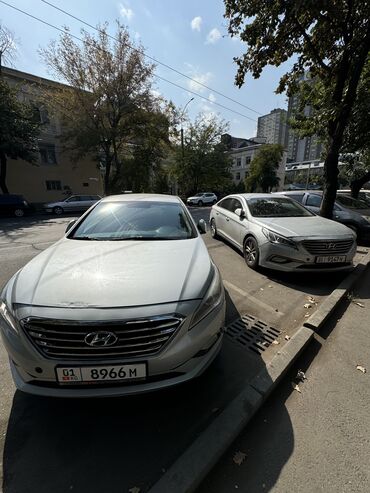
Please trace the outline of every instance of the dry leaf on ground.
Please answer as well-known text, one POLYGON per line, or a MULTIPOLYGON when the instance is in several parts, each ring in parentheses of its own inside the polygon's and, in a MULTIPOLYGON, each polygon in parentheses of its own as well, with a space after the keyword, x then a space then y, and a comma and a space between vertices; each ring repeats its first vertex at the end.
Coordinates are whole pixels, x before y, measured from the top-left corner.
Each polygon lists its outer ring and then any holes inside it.
POLYGON ((273 343, 271 344, 275 345, 279 345, 280 344, 279 341, 275 340, 271 342, 273 343))
POLYGON ((356 301, 353 301, 354 304, 362 308, 366 307, 365 306, 364 304, 356 301))
POLYGON ((306 375, 305 374, 302 370, 298 370, 296 379, 303 381, 307 379, 306 375))
POLYGON ((234 463, 240 466, 244 461, 246 457, 246 454, 240 451, 236 451, 233 458, 234 463))
POLYGON ((309 303, 305 303, 307 304, 304 304, 304 308, 307 309, 311 308, 312 306, 313 305, 309 303))
POLYGON ((285 335, 284 339, 285 337, 285 340, 289 341, 287 340, 290 340, 290 336, 289 335, 285 335))
POLYGON ((362 372, 362 373, 366 373, 366 368, 361 365, 357 365, 356 369, 362 372))
POLYGON ((301 391, 299 385, 294 383, 293 381, 292 383, 292 388, 298 392, 301 393, 301 391))

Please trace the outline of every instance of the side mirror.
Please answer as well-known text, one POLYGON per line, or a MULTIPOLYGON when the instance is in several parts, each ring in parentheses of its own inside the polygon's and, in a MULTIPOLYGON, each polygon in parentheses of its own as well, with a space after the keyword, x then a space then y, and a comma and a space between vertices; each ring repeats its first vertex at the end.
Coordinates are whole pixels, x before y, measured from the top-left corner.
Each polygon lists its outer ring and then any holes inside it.
POLYGON ((238 208, 234 211, 235 213, 235 214, 239 216, 242 219, 246 217, 245 211, 243 209, 239 208, 238 208))
POLYGON ((200 219, 198 222, 197 227, 199 231, 201 234, 205 234, 207 231, 207 227, 206 223, 204 219, 200 219))
POLYGON ((75 219, 73 220, 71 220, 68 224, 66 228, 65 233, 67 233, 72 227, 76 222, 77 220, 75 219))

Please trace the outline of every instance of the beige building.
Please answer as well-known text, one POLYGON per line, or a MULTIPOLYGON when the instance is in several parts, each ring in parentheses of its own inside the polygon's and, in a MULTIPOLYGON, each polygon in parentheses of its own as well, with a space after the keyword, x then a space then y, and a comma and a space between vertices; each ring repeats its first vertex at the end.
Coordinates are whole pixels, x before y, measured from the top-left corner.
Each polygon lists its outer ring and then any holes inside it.
POLYGON ((25 199, 32 203, 46 202, 64 198, 68 194, 103 195, 103 180, 97 162, 90 158, 86 158, 74 163, 59 141, 63 130, 58 119, 50 118, 46 109, 40 103, 40 87, 45 86, 49 87, 58 86, 56 82, 12 69, 8 68, 2 68, 4 78, 11 85, 19 87, 19 99, 26 101, 34 105, 36 118, 40 118, 41 128, 38 145, 39 149, 39 159, 36 165, 19 159, 15 160, 8 158, 7 175, 7 185, 10 193, 23 195, 25 199))

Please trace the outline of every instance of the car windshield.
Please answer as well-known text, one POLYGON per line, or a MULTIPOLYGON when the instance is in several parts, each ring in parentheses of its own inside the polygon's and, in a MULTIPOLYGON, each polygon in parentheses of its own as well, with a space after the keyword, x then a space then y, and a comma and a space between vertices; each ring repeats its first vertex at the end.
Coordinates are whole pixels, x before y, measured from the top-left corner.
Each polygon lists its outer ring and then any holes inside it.
POLYGON ((273 197, 264 198, 253 198, 247 199, 247 202, 251 215, 255 217, 303 217, 311 216, 315 215, 295 201, 287 198, 273 197))
POLYGON ((339 203, 345 207, 347 207, 351 209, 366 209, 370 207, 370 201, 363 197, 359 198, 361 199, 356 199, 348 195, 337 194, 337 199, 336 199, 338 203, 339 203))
POLYGON ((203 193, 198 193, 194 196, 199 197, 203 196, 203 193))
POLYGON ((68 238, 86 240, 177 240, 193 238, 197 236, 196 232, 187 213, 180 203, 143 200, 135 201, 109 202, 102 202, 97 205, 68 238))

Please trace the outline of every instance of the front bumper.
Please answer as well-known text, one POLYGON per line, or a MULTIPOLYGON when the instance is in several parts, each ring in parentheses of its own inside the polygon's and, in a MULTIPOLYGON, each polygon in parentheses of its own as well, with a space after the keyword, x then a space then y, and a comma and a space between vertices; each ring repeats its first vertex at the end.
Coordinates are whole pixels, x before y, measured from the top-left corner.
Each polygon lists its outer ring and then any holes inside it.
POLYGON ((206 369, 216 356, 221 347, 225 315, 225 299, 221 304, 189 331, 189 323, 192 316, 187 317, 169 344, 157 354, 146 358, 147 368, 147 378, 141 381, 121 382, 105 382, 100 384, 62 385, 57 382, 55 374, 55 366, 85 366, 116 365, 143 362, 143 357, 114 360, 98 360, 90 361, 54 359, 45 358, 34 347, 22 330, 17 334, 1 320, 1 330, 5 346, 8 352, 13 379, 18 389, 25 392, 41 396, 64 397, 101 397, 130 395, 157 390, 182 383, 198 376, 206 369))
POLYGON ((264 267, 285 272, 311 272, 315 271, 324 272, 330 272, 347 271, 353 269, 353 258, 356 252, 356 241, 348 253, 346 253, 346 261, 335 263, 316 263, 316 256, 310 253, 306 250, 298 243, 298 250, 284 245, 276 244, 266 241, 260 247, 260 257, 259 264, 264 267))

